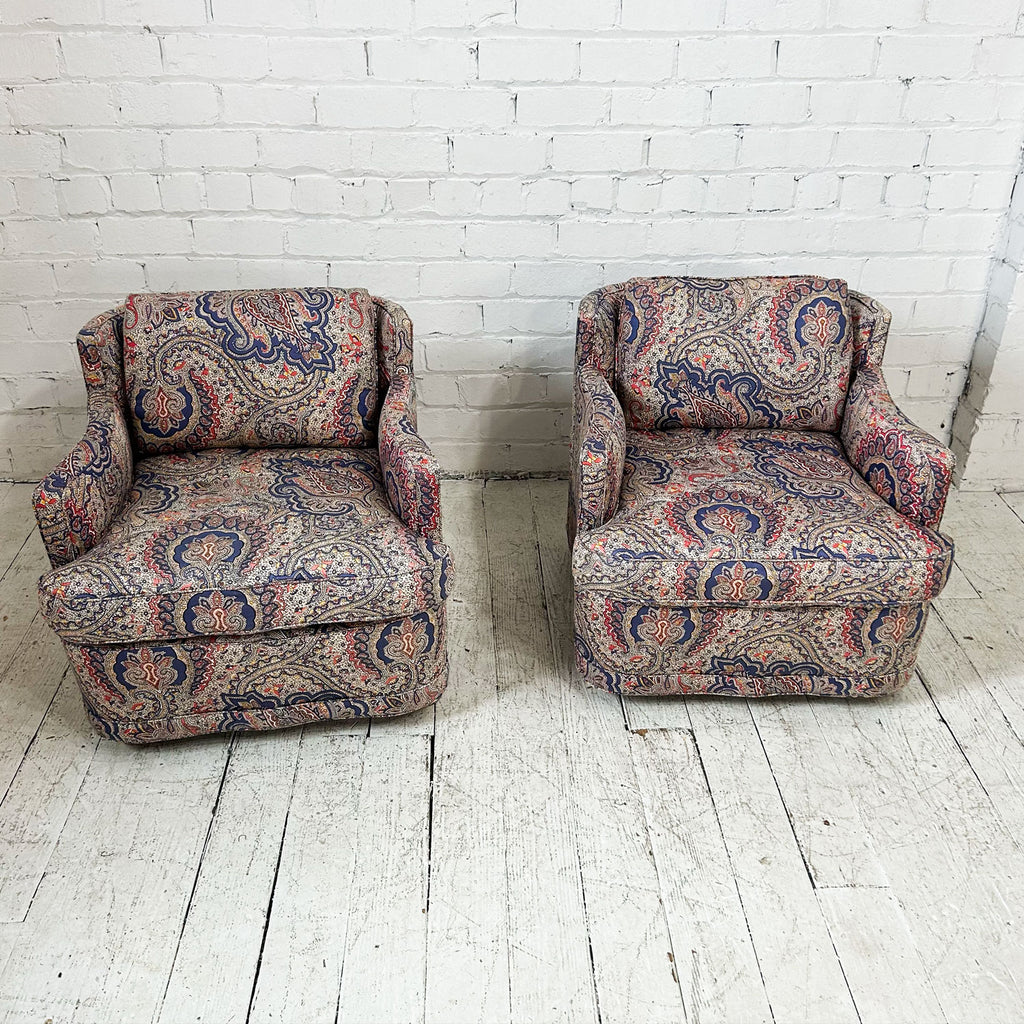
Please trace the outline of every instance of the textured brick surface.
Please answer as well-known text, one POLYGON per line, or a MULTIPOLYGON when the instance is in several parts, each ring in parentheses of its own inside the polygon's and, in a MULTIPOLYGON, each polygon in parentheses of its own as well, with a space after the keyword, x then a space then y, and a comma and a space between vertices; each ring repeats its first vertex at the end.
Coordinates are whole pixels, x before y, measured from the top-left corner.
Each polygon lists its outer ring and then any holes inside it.
MULTIPOLYGON (((952 444, 958 458, 958 483, 966 489, 996 488, 1024 489, 1024 172, 1016 181, 1009 215, 998 249, 998 259, 992 271, 979 335, 970 369, 968 385, 960 402, 954 423, 952 444)), ((927 387, 927 380, 921 380, 920 387, 927 387)))
POLYGON ((887 371, 900 404, 927 428, 947 438, 983 316, 986 323, 957 443, 986 449, 976 466, 994 466, 1012 434, 1013 398, 1001 390, 1018 358, 1002 340, 1019 334, 1019 289, 1000 268, 1020 268, 1021 228, 1006 229, 1024 133, 1024 57, 1019 0, 970 5, 950 0, 565 0, 175 0, 93 0, 64 4, 0 0, 0 253, 0 477, 36 478, 76 438, 84 397, 72 341, 77 326, 131 290, 285 284, 367 285, 407 305, 416 322, 423 428, 450 472, 563 469, 575 302, 589 288, 638 273, 741 274, 814 271, 842 276, 890 305, 895 315, 887 371))

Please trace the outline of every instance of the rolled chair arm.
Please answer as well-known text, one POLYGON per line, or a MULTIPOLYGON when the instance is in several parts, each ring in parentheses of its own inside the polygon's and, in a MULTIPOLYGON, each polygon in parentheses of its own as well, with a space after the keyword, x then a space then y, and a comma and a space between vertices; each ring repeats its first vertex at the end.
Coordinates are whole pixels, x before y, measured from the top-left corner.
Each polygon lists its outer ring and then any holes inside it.
POLYGON ((409 528, 435 541, 442 541, 439 475, 438 464, 428 446, 417 433, 414 377, 409 371, 397 373, 389 386, 381 413, 378 434, 379 455, 387 495, 394 511, 409 528))
POLYGON ((858 368, 848 396, 841 432, 841 438, 849 460, 874 490, 902 515, 923 526, 935 529, 939 526, 951 482, 954 460, 952 452, 928 433, 912 424, 900 411, 891 397, 880 369, 872 364, 858 368))
POLYGON ((611 516, 617 507, 624 468, 625 454, 625 422, 620 403, 606 379, 596 368, 585 366, 578 369, 575 378, 571 451, 569 512, 567 528, 570 545, 578 534, 602 526, 611 516))
POLYGON ((91 548, 108 529, 125 504, 133 483, 134 463, 132 446, 123 411, 115 402, 102 395, 91 396, 88 408, 89 420, 83 437, 60 465, 43 479, 34 491, 33 504, 38 524, 51 564, 55 568, 73 561, 91 548))

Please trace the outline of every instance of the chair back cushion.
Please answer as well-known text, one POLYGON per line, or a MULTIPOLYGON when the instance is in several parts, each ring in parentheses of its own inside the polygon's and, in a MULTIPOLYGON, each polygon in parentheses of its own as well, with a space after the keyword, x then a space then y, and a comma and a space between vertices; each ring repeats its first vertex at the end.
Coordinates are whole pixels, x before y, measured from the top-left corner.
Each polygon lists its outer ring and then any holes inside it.
POLYGON ((221 447, 364 446, 373 442, 378 399, 375 309, 367 292, 360 289, 303 288, 130 295, 126 301, 124 325, 124 369, 128 413, 140 455, 221 447))
POLYGON ((845 281, 795 276, 724 279, 670 277, 636 278, 626 283, 620 308, 616 354, 616 384, 628 428, 640 430, 679 426, 709 428, 787 428, 835 431, 840 427, 851 370, 853 339, 849 324, 848 289, 845 281))

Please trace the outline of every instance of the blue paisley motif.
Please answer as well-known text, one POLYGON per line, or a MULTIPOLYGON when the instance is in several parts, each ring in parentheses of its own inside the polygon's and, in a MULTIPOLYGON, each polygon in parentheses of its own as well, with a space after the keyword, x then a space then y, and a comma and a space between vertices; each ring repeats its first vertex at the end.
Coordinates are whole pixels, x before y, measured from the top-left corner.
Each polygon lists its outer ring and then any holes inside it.
POLYGON ((207 568, 226 563, 234 562, 242 552, 244 545, 242 538, 236 533, 220 530, 207 530, 191 534, 179 541, 172 549, 171 556, 174 562, 186 571, 195 568, 197 561, 205 564, 207 568))
POLYGON ((923 624, 925 613, 924 608, 899 606, 885 609, 873 619, 868 628, 868 635, 871 642, 877 644, 897 644, 916 636, 923 624))
POLYGON ((190 633, 205 635, 234 635, 254 631, 256 624, 256 611, 241 592, 230 590, 219 590, 198 593, 187 602, 183 615, 184 628, 190 633))
POLYGON ((326 289, 308 289, 296 291, 301 298, 301 321, 283 293, 249 292, 233 296, 227 304, 223 304, 223 293, 209 292, 198 295, 196 312, 200 319, 224 333, 220 340, 225 352, 238 359, 254 358, 265 363, 284 362, 308 372, 317 369, 333 371, 336 365, 337 341, 330 335, 328 315, 334 304, 334 296, 326 289))
POLYGON ((863 468, 863 475, 877 493, 891 505, 895 505, 895 500, 900 491, 897 481, 890 471, 890 467, 880 462, 871 462, 863 468))
POLYGON ((136 395, 133 410, 138 424, 146 433, 159 438, 168 438, 184 432, 192 416, 194 405, 192 394, 184 387, 169 389, 159 387, 150 389, 140 389, 136 395))
POLYGON ((712 536, 727 533, 734 535, 741 533, 756 533, 763 528, 763 520, 753 509, 739 504, 719 502, 695 510, 693 517, 694 523, 705 533, 712 536))
POLYGON ((654 384, 656 390, 662 397, 659 426, 663 428, 675 425, 679 420, 679 412, 690 413, 694 406, 716 409, 721 425, 725 423, 740 425, 755 422, 768 426, 780 426, 784 419, 784 412, 760 396, 763 390, 763 383, 751 373, 738 373, 723 369, 707 371, 685 359, 677 362, 658 360, 655 365, 654 384))
POLYGON ((824 674, 821 665, 808 661, 798 662, 781 659, 766 663, 762 663, 739 655, 728 657, 712 657, 709 662, 713 672, 720 673, 730 676, 787 676, 800 675, 819 676, 824 674))
POLYGON ((772 583, 764 566, 757 561, 736 561, 721 562, 711 572, 705 586, 705 597, 716 602, 733 602, 737 604, 743 604, 753 600, 767 600, 772 590, 772 583))
POLYGON ((624 297, 622 301, 619 323, 619 343, 624 344, 632 344, 637 339, 640 322, 635 306, 629 298, 624 297))
POLYGON ((377 656, 384 664, 388 664, 414 661, 432 648, 435 638, 435 631, 430 616, 424 613, 419 613, 408 618, 391 624, 382 631, 376 645, 377 656))
POLYGON ((157 689, 163 691, 183 683, 187 676, 187 668, 173 646, 149 646, 140 648, 129 648, 118 652, 113 661, 113 674, 117 682, 129 692, 138 688, 157 689))
POLYGON ((681 608, 668 608, 646 607, 634 615, 629 623, 629 634, 638 642, 653 643, 660 647, 670 644, 685 645, 694 634, 695 624, 689 610, 681 608))
POLYGON ((841 345, 846 334, 847 320, 843 307, 833 299, 822 296, 813 302, 805 304, 798 313, 794 329, 795 338, 802 349, 812 344, 816 348, 841 345))

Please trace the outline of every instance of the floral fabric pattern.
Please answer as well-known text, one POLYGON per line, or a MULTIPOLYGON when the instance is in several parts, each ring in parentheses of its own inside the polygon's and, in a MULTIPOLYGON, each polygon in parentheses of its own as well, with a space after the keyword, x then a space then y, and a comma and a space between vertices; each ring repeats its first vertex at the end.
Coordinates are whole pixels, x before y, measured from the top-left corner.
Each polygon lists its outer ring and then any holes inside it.
POLYGON ((447 597, 451 560, 445 545, 412 532, 398 521, 385 494, 378 456, 367 449, 212 449, 207 451, 148 458, 140 461, 131 498, 114 528, 82 558, 43 577, 39 586, 46 619, 64 639, 85 643, 113 643, 204 635, 257 633, 288 627, 384 620, 438 607, 447 597))
POLYGON ((954 460, 952 453, 928 434, 910 423, 893 402, 879 368, 869 364, 858 370, 852 387, 842 428, 842 440, 851 463, 879 495, 903 516, 923 526, 938 529, 952 479, 954 460))
POLYGON ((373 442, 378 392, 375 308, 367 291, 314 288, 307 289, 230 291, 130 295, 126 302, 124 317, 124 362, 127 405, 137 451, 144 455, 215 447, 254 446, 364 446, 373 442))
POLYGON ((585 535, 574 551, 573 569, 577 587, 669 604, 878 605, 921 603, 938 594, 951 568, 952 547, 945 539, 897 514, 851 468, 836 437, 812 432, 765 430, 679 430, 661 432, 627 432, 624 475, 617 514, 610 523, 585 535))
POLYGON ((923 634, 928 606, 799 606, 783 608, 752 605, 729 607, 664 607, 584 592, 576 606, 576 661, 584 681, 617 692, 635 695, 706 693, 751 697, 794 694, 872 696, 895 690, 909 679, 923 634))
POLYGON ((34 492, 33 503, 41 535, 53 566, 64 565, 87 551, 106 530, 123 507, 132 483, 134 459, 130 437, 121 401, 123 378, 121 367, 121 317, 118 309, 92 319, 78 334, 77 345, 87 388, 88 422, 84 436, 62 463, 39 484, 34 492))
POLYGON ((796 693, 866 697, 895 690, 911 676, 931 600, 943 588, 952 564, 952 544, 937 532, 949 484, 952 456, 943 446, 905 421, 889 397, 879 370, 890 318, 883 305, 838 281, 810 278, 697 279, 657 278, 606 286, 580 301, 569 513, 577 664, 585 682, 630 695, 712 693, 754 697, 796 693), (624 413, 621 478, 615 458, 589 456, 610 451, 614 414, 594 412, 606 390, 615 392, 624 413))
POLYGON ((853 363, 854 371, 868 365, 881 366, 891 319, 891 313, 878 301, 861 293, 851 290, 849 296, 854 350, 853 363))
POLYGON ((84 439, 36 491, 38 525, 54 569, 40 580, 40 608, 68 650, 89 714, 103 734, 139 744, 233 729, 270 729, 325 719, 399 715, 434 702, 447 681, 444 603, 451 583, 451 557, 441 538, 436 462, 417 434, 412 376, 412 324, 400 306, 360 290, 304 289, 135 296, 84 327, 77 340, 89 397, 89 425, 84 439), (376 448, 380 395, 390 407, 376 448))
POLYGON ((402 372, 413 373, 413 326, 411 320, 401 305, 373 295, 372 302, 375 308, 377 323, 377 349, 379 369, 379 392, 384 395, 391 381, 402 372))
POLYGON ((625 286, 619 311, 616 386, 630 429, 663 429, 673 426, 704 427, 781 427, 833 431, 840 425, 849 380, 853 350, 847 287, 844 281, 802 277, 721 279, 663 277, 631 280, 625 286))
POLYGON ((597 370, 610 382, 614 380, 616 360, 616 334, 624 285, 613 285, 593 291, 582 298, 579 304, 576 340, 576 368, 591 367, 597 370))
POLYGON ((441 540, 441 514, 438 466, 430 450, 417 433, 414 379, 410 371, 405 370, 394 377, 387 393, 380 417, 378 446, 385 487, 391 505, 409 528, 435 541, 441 540))
POLYGON ((624 466, 626 433, 621 407, 610 385, 597 369, 585 365, 576 373, 573 404, 572 449, 573 459, 570 474, 570 510, 568 526, 570 545, 578 533, 595 529, 607 521, 617 507, 624 466))
POLYGON ((408 713, 436 701, 445 689, 447 674, 444 607, 385 622, 324 626, 240 636, 205 637, 129 646, 65 645, 82 686, 84 704, 96 728, 104 735, 132 743, 148 743, 214 732, 287 727, 325 719, 385 717, 408 713))

